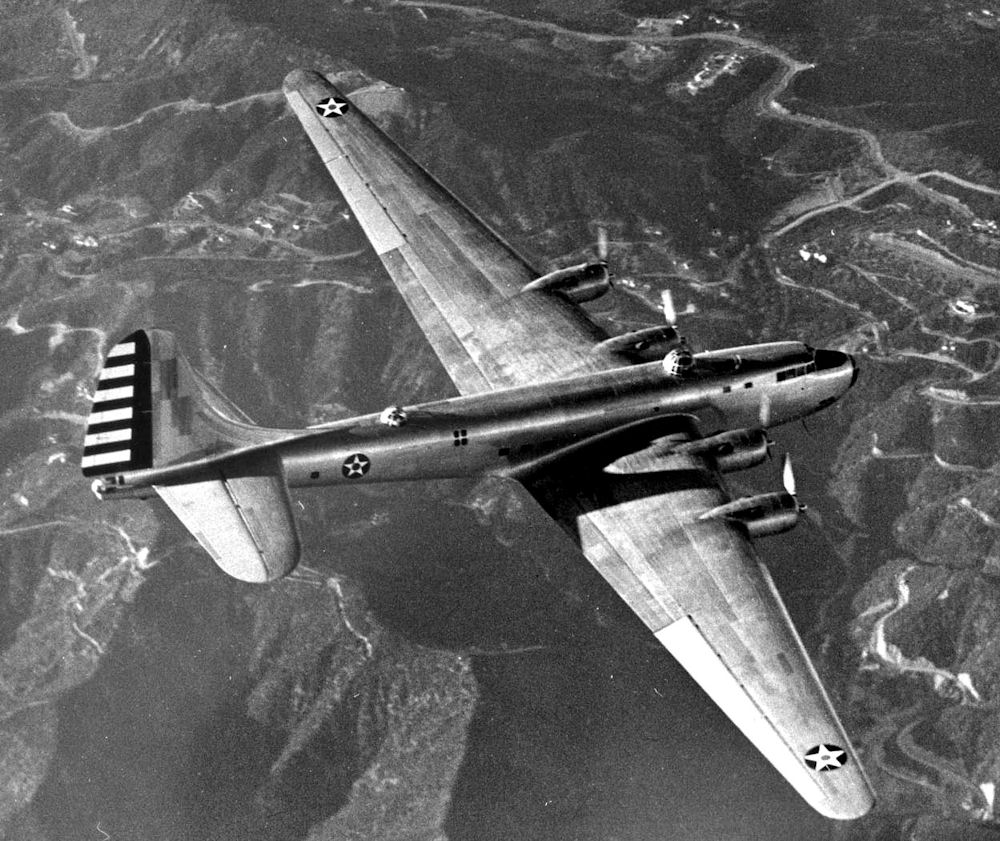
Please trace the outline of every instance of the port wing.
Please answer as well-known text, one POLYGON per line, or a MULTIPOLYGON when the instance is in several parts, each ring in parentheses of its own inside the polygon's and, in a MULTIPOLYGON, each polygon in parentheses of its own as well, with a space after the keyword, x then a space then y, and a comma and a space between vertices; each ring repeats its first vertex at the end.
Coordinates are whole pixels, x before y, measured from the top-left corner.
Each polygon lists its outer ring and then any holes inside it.
MULTIPOLYGON (((832 818, 851 819, 868 812, 874 800, 868 781, 767 572, 745 534, 723 520, 698 521, 698 514, 728 501, 715 473, 699 457, 637 454, 615 460, 614 470, 595 469, 590 481, 562 475, 558 464, 531 464, 519 476, 548 513, 570 531, 586 557, 741 730, 815 809, 832 818)), ((295 70, 285 81, 285 95, 385 266, 458 389, 467 394, 541 382, 623 363, 620 358, 595 352, 595 344, 606 337, 581 310, 557 294, 522 290, 537 275, 511 248, 401 150, 359 110, 364 90, 345 95, 319 74, 295 70)), ((600 460, 620 446, 614 435, 580 451, 600 460)))
POLYGON ((522 292, 524 286, 539 276, 526 260, 383 133, 357 106, 372 92, 365 88, 345 95, 319 73, 296 69, 285 79, 284 90, 288 101, 415 318, 462 394, 481 393, 499 387, 555 379, 575 373, 598 370, 608 364, 592 349, 607 337, 580 309, 556 293, 522 292))

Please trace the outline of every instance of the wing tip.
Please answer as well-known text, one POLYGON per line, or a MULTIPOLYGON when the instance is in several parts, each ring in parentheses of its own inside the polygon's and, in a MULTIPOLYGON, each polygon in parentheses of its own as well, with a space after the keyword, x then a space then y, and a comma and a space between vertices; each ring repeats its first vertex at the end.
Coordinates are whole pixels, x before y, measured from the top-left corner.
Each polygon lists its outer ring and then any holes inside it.
POLYGON ((315 71, 302 68, 296 68, 291 71, 285 76, 283 84, 285 92, 298 89, 309 82, 314 81, 319 74, 315 71))
POLYGON ((279 554, 273 557, 251 552, 237 553, 233 552, 224 554, 211 551, 209 553, 218 566, 229 576, 242 582, 257 584, 271 583, 287 576, 298 564, 300 549, 296 546, 286 554, 279 554))
POLYGON ((324 74, 317 70, 305 68, 295 68, 284 77, 283 90, 285 94, 295 91, 301 92, 319 86, 326 94, 343 96, 344 95, 324 74))
POLYGON ((846 765, 841 769, 811 775, 819 788, 799 786, 795 780, 787 779, 811 807, 826 818, 842 821, 852 821, 862 818, 870 812, 876 804, 876 797, 870 781, 855 752, 849 747, 848 752, 850 757, 846 765))
POLYGON ((829 819, 841 821, 852 821, 860 819, 867 815, 871 811, 875 804, 874 799, 868 799, 860 803, 852 803, 850 807, 829 810, 823 809, 816 809, 820 814, 829 819))

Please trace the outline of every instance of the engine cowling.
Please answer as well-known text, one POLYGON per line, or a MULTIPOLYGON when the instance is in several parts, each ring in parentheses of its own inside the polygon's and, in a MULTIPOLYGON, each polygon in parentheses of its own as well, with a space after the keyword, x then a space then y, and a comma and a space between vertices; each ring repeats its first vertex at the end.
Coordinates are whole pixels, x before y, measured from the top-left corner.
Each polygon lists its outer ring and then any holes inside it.
POLYGON ((625 354, 643 361, 658 361, 681 343, 675 327, 664 325, 639 330, 612 337, 595 346, 595 350, 625 354))
POLYGON ((797 523, 801 507, 794 496, 786 492, 776 492, 748 497, 732 501, 702 514, 699 519, 722 519, 739 524, 745 529, 749 536, 754 538, 782 533, 794 527, 797 523))
POLYGON ((556 270, 534 280, 524 286, 522 291, 541 291, 560 294, 576 304, 595 300, 611 290, 610 274, 606 264, 602 262, 589 262, 556 270))
POLYGON ((764 429, 756 428, 731 430, 705 438, 687 442, 673 447, 671 452, 688 454, 707 455, 714 459, 719 470, 724 473, 746 469, 759 465, 767 459, 770 442, 764 429))

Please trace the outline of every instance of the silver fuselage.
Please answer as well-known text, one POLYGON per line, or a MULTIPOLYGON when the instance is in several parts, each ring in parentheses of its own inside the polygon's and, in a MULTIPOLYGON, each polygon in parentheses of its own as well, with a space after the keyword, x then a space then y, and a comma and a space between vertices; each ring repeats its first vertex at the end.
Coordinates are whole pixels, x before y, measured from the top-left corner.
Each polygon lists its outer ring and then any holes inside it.
MULTIPOLYGON (((655 417, 693 419, 699 434, 782 424, 821 410, 841 397, 858 377, 854 358, 840 351, 816 350, 798 342, 777 342, 695 354, 693 367, 682 377, 670 376, 659 362, 625 366, 553 381, 404 407, 407 422, 399 426, 386 425, 379 414, 364 415, 304 430, 267 429, 246 425, 246 443, 200 459, 150 469, 119 472, 98 479, 96 492, 121 497, 149 495, 153 487, 241 473, 249 462, 263 454, 278 461, 289 487, 518 474, 519 467, 611 430, 655 417)), ((635 450, 647 445, 637 440, 635 450)))
POLYGON ((375 413, 335 423, 275 444, 289 486, 443 478, 508 473, 516 464, 632 422, 657 416, 694 415, 703 433, 760 425, 762 401, 768 402, 768 425, 775 425, 806 416, 831 404, 850 388, 858 371, 851 356, 835 351, 815 351, 799 343, 786 342, 698 354, 692 372, 683 378, 668 377, 660 363, 635 365, 562 380, 405 407, 407 422, 400 426, 386 426, 375 413))

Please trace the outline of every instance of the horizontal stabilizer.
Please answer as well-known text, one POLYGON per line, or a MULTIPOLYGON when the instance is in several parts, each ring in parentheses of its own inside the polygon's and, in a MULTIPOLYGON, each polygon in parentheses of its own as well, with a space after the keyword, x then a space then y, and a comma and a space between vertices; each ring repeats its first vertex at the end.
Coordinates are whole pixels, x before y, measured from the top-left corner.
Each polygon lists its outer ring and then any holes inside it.
POLYGON ((287 488, 278 457, 265 451, 205 468, 195 481, 155 486, 156 491, 225 573, 242 581, 258 583, 274 580, 288 574, 299 562, 300 546, 287 488))

